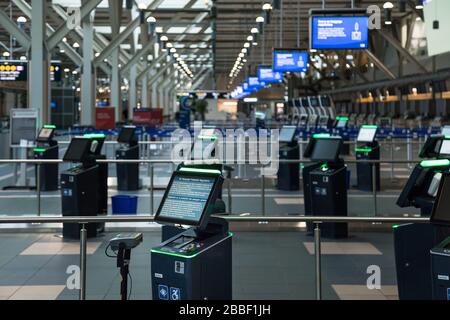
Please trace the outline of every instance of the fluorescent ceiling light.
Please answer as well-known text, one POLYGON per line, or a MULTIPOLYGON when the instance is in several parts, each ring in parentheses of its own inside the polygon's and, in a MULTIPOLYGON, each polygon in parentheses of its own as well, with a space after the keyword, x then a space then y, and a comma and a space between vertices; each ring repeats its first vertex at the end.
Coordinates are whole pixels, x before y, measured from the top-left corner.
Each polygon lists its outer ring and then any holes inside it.
POLYGON ((202 29, 202 27, 197 27, 193 26, 189 28, 188 28, 186 32, 187 33, 191 34, 195 34, 199 33, 202 29))
POLYGON ((167 31, 167 33, 172 34, 183 33, 185 32, 187 27, 170 27, 167 31))
POLYGON ((185 7, 189 1, 190 0, 164 0, 158 7, 158 8, 175 9, 180 9, 185 7))

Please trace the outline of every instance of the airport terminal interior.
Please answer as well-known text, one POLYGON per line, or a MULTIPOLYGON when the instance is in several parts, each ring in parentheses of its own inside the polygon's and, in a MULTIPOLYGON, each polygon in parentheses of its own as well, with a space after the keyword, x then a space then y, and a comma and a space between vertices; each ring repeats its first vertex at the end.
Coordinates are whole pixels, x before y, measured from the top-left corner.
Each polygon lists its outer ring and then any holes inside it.
POLYGON ((450 300, 450 40, 449 0, 0 0, 0 300, 450 300))

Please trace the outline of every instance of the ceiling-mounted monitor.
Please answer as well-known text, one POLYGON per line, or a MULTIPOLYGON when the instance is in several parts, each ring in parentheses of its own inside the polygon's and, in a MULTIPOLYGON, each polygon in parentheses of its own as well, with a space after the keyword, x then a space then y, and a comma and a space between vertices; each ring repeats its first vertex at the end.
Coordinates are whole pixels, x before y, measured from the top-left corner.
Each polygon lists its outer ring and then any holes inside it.
POLYGON ((308 68, 308 62, 309 56, 308 52, 303 51, 296 49, 274 49, 273 54, 273 71, 282 73, 287 72, 306 72, 308 68))
POLYGON ((323 50, 365 49, 368 49, 369 29, 369 18, 364 13, 362 14, 358 11, 343 11, 341 16, 337 11, 312 11, 310 18, 310 49, 323 50))
POLYGON ((259 67, 258 68, 258 78, 260 82, 269 83, 279 83, 283 81, 283 77, 282 73, 274 71, 271 66, 261 66, 259 67))

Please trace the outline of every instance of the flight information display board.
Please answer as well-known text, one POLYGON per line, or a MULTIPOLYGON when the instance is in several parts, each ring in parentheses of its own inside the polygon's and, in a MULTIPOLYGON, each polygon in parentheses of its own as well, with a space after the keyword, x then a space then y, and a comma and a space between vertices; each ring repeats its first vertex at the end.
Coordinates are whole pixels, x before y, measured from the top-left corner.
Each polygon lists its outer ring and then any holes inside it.
POLYGON ((6 61, 1 63, 0 66, 0 81, 27 81, 27 63, 22 62, 6 61))
POLYGON ((308 63, 309 55, 307 52, 286 50, 274 50, 273 55, 273 70, 276 72, 282 72, 280 73, 289 72, 306 72, 308 67, 308 63))
POLYGON ((259 67, 258 70, 258 78, 260 82, 271 83, 279 83, 283 81, 283 77, 282 73, 273 71, 272 67, 259 67))
POLYGON ((310 20, 310 48, 319 50, 334 49, 368 49, 368 35, 369 31, 368 24, 368 16, 312 16, 310 20))
POLYGON ((248 87, 250 91, 252 91, 260 89, 264 87, 265 85, 265 83, 259 81, 258 77, 249 77, 248 80, 248 87))

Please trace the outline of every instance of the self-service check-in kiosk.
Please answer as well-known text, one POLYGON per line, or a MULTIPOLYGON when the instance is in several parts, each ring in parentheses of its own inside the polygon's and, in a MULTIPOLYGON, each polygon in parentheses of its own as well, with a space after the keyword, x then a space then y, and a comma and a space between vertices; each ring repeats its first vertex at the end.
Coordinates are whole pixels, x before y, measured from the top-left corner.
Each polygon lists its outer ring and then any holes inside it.
MULTIPOLYGON (((99 168, 91 154, 95 152, 98 143, 88 138, 82 137, 75 137, 72 140, 63 158, 63 162, 79 163, 79 165, 63 172, 61 176, 62 212, 62 216, 96 216, 98 212, 98 174, 99 168)), ((79 239, 81 225, 77 223, 63 223, 63 238, 79 239)), ((86 225, 87 237, 95 237, 97 234, 97 224, 91 223, 86 225)))
POLYGON ((299 163, 291 163, 283 162, 283 160, 299 160, 300 154, 298 142, 295 136, 297 126, 283 126, 280 132, 279 139, 280 144, 279 155, 279 167, 277 175, 277 188, 280 190, 292 191, 299 190, 300 176, 300 170, 299 163))
MULTIPOLYGON (((360 129, 357 139, 357 147, 355 150, 357 161, 372 160, 380 160, 380 148, 378 143, 375 139, 378 127, 373 125, 363 125, 360 129)), ((376 190, 380 191, 380 164, 376 163, 377 164, 370 163, 358 162, 356 166, 357 172, 357 189, 364 191, 373 191, 374 179, 375 178, 376 190), (373 172, 375 166, 375 177, 373 172)))
MULTIPOLYGON (((398 290, 400 300, 432 300, 432 291, 430 250, 445 239, 450 236, 450 229, 433 224, 410 224, 398 225, 393 227, 398 290)), ((442 178, 450 169, 450 161, 444 157, 450 157, 450 140, 445 140, 445 136, 430 136, 419 154, 421 158, 428 158, 416 166, 410 176, 396 204, 401 207, 415 207, 420 209, 422 216, 429 217, 433 212, 442 178)))
MULTIPOLYGON (((312 162, 320 164, 309 172, 309 194, 305 194, 305 202, 310 200, 310 214, 313 216, 347 216, 347 169, 343 160, 339 158, 339 155, 342 144, 342 138, 337 136, 323 137, 313 139, 308 151, 312 162)), ((322 236, 330 238, 345 238, 348 234, 348 228, 346 223, 322 223, 322 236)))
POLYGON ((439 226, 444 234, 448 233, 444 240, 434 247, 431 251, 432 292, 432 296, 433 300, 450 300, 450 201, 450 173, 444 173, 442 177, 439 189, 437 195, 437 199, 434 205, 430 221, 434 226, 439 226))
POLYGON ((223 219, 210 216, 219 191, 223 182, 223 178, 219 170, 192 168, 179 168, 172 176, 155 217, 155 221, 162 224, 190 226, 187 230, 172 237, 151 250, 151 266, 153 299, 158 300, 230 300, 232 296, 232 235, 228 230, 228 223, 223 219))
MULTIPOLYGON (((139 160, 139 145, 135 134, 136 128, 135 126, 123 126, 120 132, 117 140, 121 147, 116 152, 116 160, 139 160)), ((117 173, 117 188, 121 191, 134 191, 140 189, 139 168, 139 163, 116 163, 117 173)))
MULTIPOLYGON (((37 146, 34 150, 34 159, 40 160, 59 159, 59 151, 58 142, 54 138, 56 127, 52 125, 45 125, 40 131, 38 135, 36 140, 37 146)), ((53 191, 58 190, 58 164, 47 164, 41 164, 39 170, 36 164, 36 178, 39 171, 40 190, 43 191, 53 191)))

